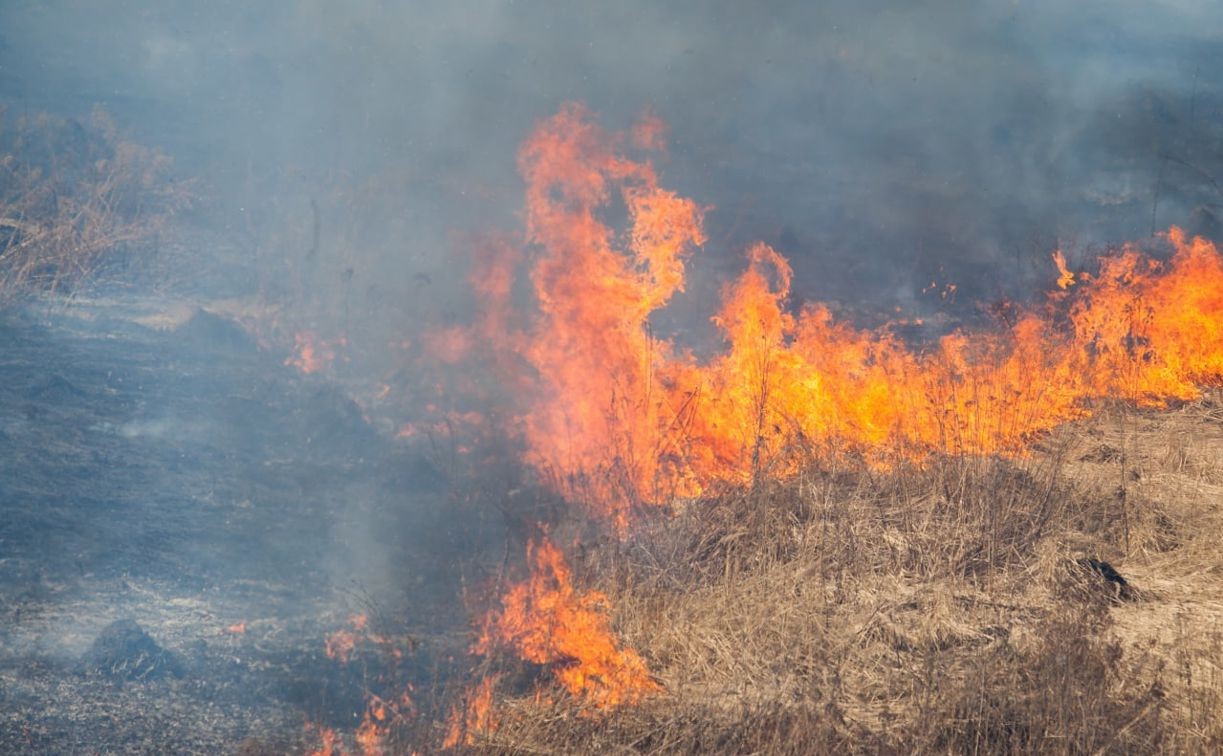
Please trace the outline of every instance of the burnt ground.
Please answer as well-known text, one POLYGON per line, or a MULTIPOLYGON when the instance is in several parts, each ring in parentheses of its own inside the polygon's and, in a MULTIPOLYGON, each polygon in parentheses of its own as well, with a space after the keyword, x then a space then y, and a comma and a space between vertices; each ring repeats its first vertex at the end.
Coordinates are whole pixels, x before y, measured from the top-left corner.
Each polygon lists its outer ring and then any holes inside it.
POLYGON ((201 311, 173 330, 148 329, 102 308, 76 307, 67 310, 9 313, 0 318, 0 753, 232 752, 252 736, 275 751, 301 750, 306 720, 351 729, 362 713, 367 687, 411 682, 419 689, 444 677, 463 644, 464 615, 454 554, 470 546, 472 527, 454 515, 445 480, 424 452, 377 435, 351 400, 325 380, 299 374, 259 348, 232 322, 201 311), (82 663, 102 629, 117 620, 131 620, 175 660, 171 673, 128 679, 82 663), (325 656, 324 640, 360 611, 406 651, 401 663, 370 653, 346 665, 325 656))

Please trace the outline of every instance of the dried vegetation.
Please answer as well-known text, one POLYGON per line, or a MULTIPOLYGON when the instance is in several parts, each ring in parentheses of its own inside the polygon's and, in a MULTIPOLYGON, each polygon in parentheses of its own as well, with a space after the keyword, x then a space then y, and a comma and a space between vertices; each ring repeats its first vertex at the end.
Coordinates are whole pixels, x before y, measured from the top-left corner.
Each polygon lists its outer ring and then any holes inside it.
MULTIPOLYGON (((1168 413, 1106 406, 1090 421, 1063 428, 1025 459, 943 458, 923 467, 885 473, 822 469, 689 503, 676 518, 639 527, 629 539, 571 548, 578 581, 608 594, 620 636, 644 657, 665 691, 636 706, 596 715, 547 685, 505 686, 492 706, 497 729, 475 734, 471 750, 491 753, 636 752, 640 753, 985 752, 1079 753, 1214 752, 1223 747, 1223 598, 1223 559, 1217 543, 1223 528, 1223 414, 1216 395, 1168 413)), ((555 539, 578 544, 576 525, 555 539)))
POLYGON ((9 118, 0 109, 0 298, 11 299, 33 292, 71 291, 84 282, 103 276, 121 275, 152 260, 150 253, 158 248, 158 237, 172 217, 192 201, 191 184, 170 178, 170 159, 163 153, 126 139, 106 112, 96 108, 85 122, 40 113, 9 118))

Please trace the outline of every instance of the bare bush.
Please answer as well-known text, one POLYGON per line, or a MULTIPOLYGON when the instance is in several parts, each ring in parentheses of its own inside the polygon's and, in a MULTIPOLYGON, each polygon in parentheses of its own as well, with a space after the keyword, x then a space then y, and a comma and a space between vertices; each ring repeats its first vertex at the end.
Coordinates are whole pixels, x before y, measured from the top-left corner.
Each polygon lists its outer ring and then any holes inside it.
POLYGON ((0 110, 0 298, 11 299, 24 293, 71 290, 101 273, 128 270, 155 247, 157 237, 175 213, 187 206, 192 198, 190 184, 170 179, 170 158, 160 151, 123 138, 110 116, 96 108, 85 123, 42 114, 6 119, 0 110))

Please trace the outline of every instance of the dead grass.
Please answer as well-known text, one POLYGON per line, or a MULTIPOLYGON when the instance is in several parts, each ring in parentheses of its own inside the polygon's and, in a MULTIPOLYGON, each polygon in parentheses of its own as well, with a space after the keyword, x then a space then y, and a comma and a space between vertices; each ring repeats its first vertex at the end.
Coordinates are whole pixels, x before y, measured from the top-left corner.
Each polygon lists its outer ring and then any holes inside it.
POLYGON ((495 704, 499 729, 481 735, 471 750, 492 753, 631 752, 635 753, 988 752, 1061 753, 1214 752, 1223 747, 1223 596, 1223 412, 1215 396, 1161 414, 1114 407, 1049 437, 1031 457, 1021 460, 950 458, 884 475, 812 468, 796 478, 689 503, 674 519, 642 526, 628 542, 605 541, 573 552, 579 580, 610 595, 617 631, 647 662, 666 692, 638 706, 595 716, 550 687, 504 686, 495 704), (1129 581, 1134 592, 1125 594, 1080 559, 1107 560, 1129 581))
POLYGON ((70 291, 99 275, 123 274, 147 262, 170 218, 192 200, 190 185, 169 179, 170 159, 162 153, 125 139, 105 112, 97 108, 85 123, 42 114, 6 119, 0 110, 0 298, 10 299, 34 292, 70 291))

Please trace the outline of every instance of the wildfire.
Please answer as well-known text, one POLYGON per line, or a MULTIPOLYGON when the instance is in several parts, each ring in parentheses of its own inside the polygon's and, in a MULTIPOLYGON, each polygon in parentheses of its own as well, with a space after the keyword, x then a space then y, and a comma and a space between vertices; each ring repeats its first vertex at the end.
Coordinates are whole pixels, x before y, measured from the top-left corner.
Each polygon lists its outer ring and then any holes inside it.
MULTIPOLYGON (((629 153, 662 149, 664 125, 652 116, 624 135, 604 132, 581 105, 569 104, 538 126, 519 151, 519 169, 526 183, 525 236, 522 245, 499 239, 477 249, 470 279, 479 304, 472 326, 426 334, 427 353, 449 365, 478 356, 499 376, 498 386, 509 395, 510 434, 522 441, 523 459, 570 500, 581 501, 624 533, 636 506, 664 506, 723 484, 748 484, 761 475, 787 475, 814 455, 881 467, 941 454, 1022 454, 1034 436, 1089 413, 1098 399, 1125 399, 1148 407, 1197 396, 1202 386, 1223 383, 1223 258, 1213 244, 1172 227, 1164 236, 1174 254, 1164 263, 1131 246, 1099 260, 1097 273, 1071 272, 1060 249, 1053 253, 1057 291, 994 329, 955 331, 925 349, 914 349, 895 336, 896 324, 866 331, 836 320, 827 306, 788 307, 793 272, 785 257, 761 242, 748 248, 746 271, 725 286, 713 321, 725 341, 721 352, 701 360, 652 330, 650 318, 684 287, 686 261, 704 242, 702 207, 661 187, 651 161, 629 153), (532 311, 522 312, 510 299, 524 266, 534 295, 532 311), (615 229, 607 218, 623 216, 623 228, 615 229)), ((659 690, 640 655, 621 646, 609 628, 607 596, 575 589, 561 550, 544 538, 528 545, 529 578, 512 586, 487 618, 472 651, 483 656, 505 648, 527 661, 548 667, 568 692, 597 711, 634 703, 659 690)), ((472 734, 496 728, 491 702, 497 678, 488 676, 469 689, 450 717, 445 746, 473 743, 472 734)), ((955 296, 955 284, 946 284, 942 298, 955 296)))
POLYGON ((357 636, 353 631, 342 629, 331 634, 326 638, 325 649, 327 657, 338 661, 342 664, 347 664, 357 645, 357 636))
POLYGON ((652 331, 649 318, 683 288, 686 259, 704 241, 701 207, 660 187, 651 162, 628 157, 631 148, 659 148, 661 128, 652 122, 628 136, 603 132, 580 105, 568 105, 538 126, 519 152, 519 168, 526 182, 526 250, 499 245, 482 253, 472 279, 483 305, 471 332, 489 344, 485 353, 514 393, 525 459, 564 492, 625 529, 632 507, 698 495, 716 483, 747 483, 763 471, 783 475, 812 453, 841 455, 879 466, 939 454, 1021 453, 1032 436, 1088 412, 1094 398, 1123 398, 1149 406, 1196 396, 1200 386, 1223 378, 1223 260, 1212 243, 1172 228, 1165 236, 1175 253, 1165 264, 1130 247, 1100 261, 1097 275, 1070 273, 1059 250, 1054 256, 1060 291, 1043 306, 1026 309, 1013 324, 986 331, 957 331, 919 352, 898 341, 890 327, 864 331, 836 321, 822 304, 791 312, 787 306, 792 273, 786 259, 763 243, 749 248, 747 270, 726 288, 714 319, 725 340, 724 352, 702 362, 652 331), (518 261, 528 260, 536 312, 516 315, 507 297, 518 261), (625 228, 618 233, 605 219, 614 204, 626 208, 625 228))
POLYGON ((404 721, 416 714, 415 705, 408 693, 404 692, 397 700, 384 699, 375 695, 370 695, 362 721, 355 732, 354 738, 362 756, 381 756, 386 752, 388 739, 393 723, 404 721))
POLYGON ((464 701, 457 705, 451 710, 447 725, 447 733, 443 743, 443 748, 451 748, 461 745, 474 745, 476 734, 496 730, 497 720, 492 711, 492 698, 500 676, 488 675, 479 680, 474 686, 465 692, 464 701))
POLYGON ((490 615, 473 649, 476 654, 488 654, 498 647, 509 646, 525 661, 551 667, 557 679, 569 692, 598 709, 606 709, 635 702, 660 689, 650 676, 643 660, 633 650, 621 648, 610 628, 606 614, 609 604, 607 597, 598 591, 582 593, 573 586, 570 571, 559 548, 546 539, 528 543, 529 578, 513 586, 503 598, 501 610, 490 615))
POLYGON ((336 731, 322 725, 317 725, 307 722, 306 727, 307 734, 316 735, 320 747, 308 751, 308 756, 342 756, 343 752, 342 745, 342 739, 336 731))
MULTIPOLYGON (((396 698, 385 698, 370 692, 367 696, 365 713, 353 736, 362 756, 379 756, 385 752, 387 740, 394 725, 405 721, 417 713, 410 686, 396 698)), ((344 665, 350 662, 358 648, 371 645, 379 649, 385 657, 397 663, 404 658, 398 639, 371 632, 368 615, 358 613, 348 616, 348 627, 329 634, 325 643, 326 656, 344 665)), ((310 752, 319 756, 344 756, 342 739, 332 731, 325 728, 308 725, 308 730, 317 729, 322 745, 320 749, 310 752)))

